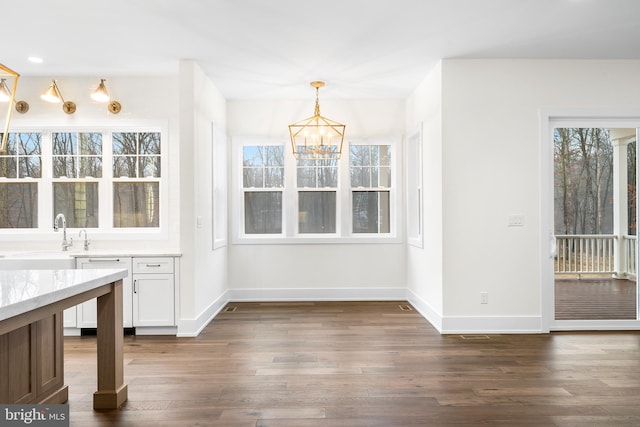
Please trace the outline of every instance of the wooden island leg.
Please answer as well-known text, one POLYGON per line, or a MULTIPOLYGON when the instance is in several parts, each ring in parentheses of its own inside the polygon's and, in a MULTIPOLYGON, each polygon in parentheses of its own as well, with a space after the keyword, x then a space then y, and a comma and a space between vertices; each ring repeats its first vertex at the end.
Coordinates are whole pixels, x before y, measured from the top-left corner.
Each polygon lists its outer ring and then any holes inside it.
POLYGON ((97 375, 98 389, 94 394, 94 409, 114 409, 119 407, 127 400, 128 394, 127 386, 124 382, 123 363, 123 291, 122 280, 112 283, 112 291, 97 298, 97 375))

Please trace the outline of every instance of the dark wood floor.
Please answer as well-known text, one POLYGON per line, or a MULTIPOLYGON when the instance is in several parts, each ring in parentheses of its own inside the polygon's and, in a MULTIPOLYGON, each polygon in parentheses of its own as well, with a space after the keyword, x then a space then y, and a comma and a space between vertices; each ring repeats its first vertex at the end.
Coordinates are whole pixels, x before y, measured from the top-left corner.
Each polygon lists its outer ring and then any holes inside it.
POLYGON ((565 320, 636 319, 637 314, 636 301, 636 281, 599 278, 591 278, 575 279, 555 279, 555 303, 557 320, 565 320))
POLYGON ((71 426, 260 426, 264 427, 497 426, 640 426, 640 332, 568 333, 476 336, 440 335, 417 313, 404 302, 318 303, 231 303, 235 310, 222 313, 196 338, 156 337, 125 337, 125 376, 129 386, 129 399, 121 409, 95 413, 91 408, 95 381, 95 337, 65 337, 66 378, 69 385, 71 426))

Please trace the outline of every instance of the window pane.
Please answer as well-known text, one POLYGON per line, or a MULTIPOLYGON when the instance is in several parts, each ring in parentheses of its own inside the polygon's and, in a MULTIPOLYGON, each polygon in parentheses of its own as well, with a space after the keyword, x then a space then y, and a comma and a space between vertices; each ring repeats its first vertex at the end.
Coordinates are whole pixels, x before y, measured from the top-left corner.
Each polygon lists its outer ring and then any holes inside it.
POLYGON ((370 174, 372 170, 368 167, 352 167, 350 171, 351 175, 351 187, 370 187, 371 178, 370 174))
POLYGON ((139 165, 140 177, 160 177, 160 156, 143 156, 139 158, 139 165))
POLYGON ((77 133, 54 133, 52 137, 53 139, 53 155, 71 155, 78 154, 77 145, 77 133))
POLYGON ((2 155, 0 158, 0 177, 11 178, 17 178, 17 156, 8 156, 2 155))
POLYGON ((302 191, 298 193, 299 198, 298 215, 299 213, 298 224, 299 233, 336 233, 336 191, 302 191))
POLYGON ((337 187, 338 179, 338 169, 336 160, 299 160, 297 163, 297 188, 323 188, 328 187, 333 188, 337 187))
POLYGON ((139 150, 138 154, 143 155, 160 155, 160 141, 161 141, 159 132, 154 132, 150 133, 144 132, 138 134, 139 138, 139 150))
POLYGON ((114 155, 137 155, 137 142, 136 133, 121 133, 117 132, 112 134, 112 138, 113 152, 114 155))
POLYGON ((243 166, 252 166, 256 167, 265 165, 265 160, 262 146, 243 146, 243 166))
POLYGON ((102 155, 102 133, 92 132, 94 133, 81 133, 78 135, 80 141, 78 154, 89 156, 90 155, 102 155))
POLYGON ((338 171, 337 167, 320 167, 318 170, 318 187, 322 188, 323 187, 333 187, 331 188, 337 187, 337 181, 338 171))
POLYGON ((53 162, 54 178, 65 177, 74 178, 77 176, 77 172, 76 157, 70 157, 72 156, 64 157, 59 157, 53 157, 53 162))
POLYGON ((66 177, 71 178, 79 178, 92 177, 97 178, 102 177, 102 134, 97 132, 86 132, 82 133, 69 132, 65 133, 53 133, 53 174, 54 178, 66 177))
POLYGON ((244 192, 244 199, 245 229, 245 234, 278 234, 282 232, 282 192, 278 191, 271 192, 244 192))
POLYGON ((351 167, 360 166, 370 166, 371 146, 363 145, 351 145, 350 148, 350 159, 349 157, 351 167))
POLYGON ((380 167, 379 170, 379 177, 378 186, 381 187, 387 187, 387 188, 391 187, 391 168, 389 167, 380 167))
POLYGON ((284 146, 243 146, 243 188, 281 188, 284 184, 284 146))
POLYGON ((114 195, 113 205, 114 227, 159 227, 159 209, 160 205, 159 196, 159 182, 127 182, 125 183, 114 183, 113 189, 114 195))
POLYGON ((136 157, 132 156, 114 156, 113 163, 113 178, 130 177, 134 178, 137 177, 136 164, 136 157))
POLYGON ((63 212, 65 216, 68 228, 95 228, 99 226, 98 191, 98 183, 74 182, 68 183, 53 183, 54 209, 53 216, 63 212))
POLYGON ((0 177, 13 178, 40 178, 42 173, 41 166, 41 133, 10 133, 7 140, 7 145, 5 153, 0 156, 0 177))
POLYGON ((41 167, 41 156, 25 156, 19 158, 19 174, 20 178, 33 177, 38 178, 42 176, 41 167))
POLYGON ((243 188, 264 188, 263 173, 263 168, 248 167, 244 167, 243 170, 243 188))
POLYGON ((379 145, 381 146, 377 146, 379 151, 379 163, 377 163, 381 166, 390 166, 391 164, 391 146, 389 145, 379 145))
POLYGON ((390 200, 388 191, 380 191, 382 192, 371 191, 361 192, 355 191, 353 194, 353 233, 390 233, 390 200))
POLYGON ((381 187, 391 187, 391 175, 390 171, 391 159, 391 145, 376 145, 364 146, 354 145, 350 147, 350 167, 351 187, 358 187, 372 188, 381 187))
POLYGON ((102 157, 80 157, 80 169, 79 178, 85 178, 89 177, 98 178, 102 177, 102 157))
POLYGON ((37 204, 38 188, 37 183, 2 183, 0 186, 0 228, 37 228, 38 205, 37 204))
POLYGON ((279 187, 283 187, 284 177, 284 167, 267 167, 265 170, 265 187, 270 188, 279 187))
POLYGON ((316 176, 315 172, 316 172, 315 168, 303 167, 299 167, 297 170, 297 186, 300 188, 316 188, 316 176))
POLYGON ((18 133, 17 136, 17 140, 19 152, 18 154, 23 155, 34 155, 41 156, 41 133, 18 133))

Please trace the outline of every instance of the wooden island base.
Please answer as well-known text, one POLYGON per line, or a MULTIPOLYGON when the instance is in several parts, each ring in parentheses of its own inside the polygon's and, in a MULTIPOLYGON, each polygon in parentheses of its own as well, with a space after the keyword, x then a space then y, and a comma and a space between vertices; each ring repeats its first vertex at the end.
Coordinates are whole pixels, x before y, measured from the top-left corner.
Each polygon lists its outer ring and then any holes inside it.
POLYGON ((63 310, 93 298, 97 298, 97 390, 94 394, 94 409, 112 409, 120 407, 128 398, 128 388, 124 383, 123 360, 122 278, 127 274, 117 270, 104 270, 105 277, 92 277, 100 272, 94 269, 87 279, 80 273, 70 273, 80 285, 74 288, 75 282, 67 287, 77 292, 66 291, 60 299, 46 295, 52 302, 38 305, 34 308, 20 310, 17 314, 0 317, 0 403, 17 404, 61 403, 68 401, 68 388, 64 383, 63 310))

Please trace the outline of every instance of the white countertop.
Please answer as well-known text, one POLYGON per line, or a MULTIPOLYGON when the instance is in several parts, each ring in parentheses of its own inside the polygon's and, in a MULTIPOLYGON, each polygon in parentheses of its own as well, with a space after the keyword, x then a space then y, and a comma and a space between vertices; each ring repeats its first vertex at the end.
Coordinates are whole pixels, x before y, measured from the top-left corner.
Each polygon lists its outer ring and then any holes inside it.
POLYGON ((182 256, 180 252, 176 250, 132 250, 95 250, 83 251, 79 250, 69 251, 29 251, 7 252, 0 252, 0 258, 21 259, 55 259, 74 258, 97 257, 161 257, 165 256, 176 257, 182 256))
POLYGON ((126 277, 128 273, 126 269, 96 269, 76 270, 70 269, 68 270, 0 270, 0 321, 28 312, 32 310, 99 287, 126 277))

